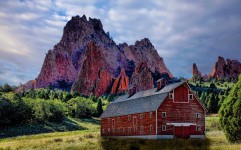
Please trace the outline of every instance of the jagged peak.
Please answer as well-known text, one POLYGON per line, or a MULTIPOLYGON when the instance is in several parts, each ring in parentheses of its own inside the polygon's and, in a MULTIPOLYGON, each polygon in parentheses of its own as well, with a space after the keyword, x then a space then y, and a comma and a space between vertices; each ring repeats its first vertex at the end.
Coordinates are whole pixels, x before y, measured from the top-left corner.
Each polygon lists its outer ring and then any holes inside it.
POLYGON ((145 39, 141 39, 140 42, 138 39, 135 43, 135 46, 144 46, 149 47, 149 46, 153 47, 153 46, 149 39, 147 38, 143 38, 145 39))

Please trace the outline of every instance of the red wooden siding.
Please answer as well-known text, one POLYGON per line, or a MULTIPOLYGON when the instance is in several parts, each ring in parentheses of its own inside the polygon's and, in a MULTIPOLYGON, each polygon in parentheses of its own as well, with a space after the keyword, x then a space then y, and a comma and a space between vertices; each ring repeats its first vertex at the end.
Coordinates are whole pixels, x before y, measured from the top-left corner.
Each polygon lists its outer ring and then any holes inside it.
POLYGON ((102 118, 101 121, 101 136, 119 136, 138 135, 155 135, 156 133, 156 127, 155 129, 156 123, 156 112, 152 112, 152 116, 150 119, 150 112, 145 112, 147 113, 143 113, 128 115, 116 117, 110 117, 110 122, 108 122, 108 118, 102 118), (116 123, 114 125, 113 127, 112 120, 116 123), (128 120, 128 116, 132 116, 130 118, 132 119, 128 120), (152 125, 152 129, 150 132, 150 125, 152 125), (142 120, 141 118, 140 114, 144 115, 143 116, 142 120), (144 130, 142 131, 141 132, 141 127, 144 130), (108 134, 108 130, 109 128, 110 132, 108 134), (129 132, 128 133, 128 128, 131 131, 129 132), (135 129, 136 131, 133 130, 135 129), (124 128, 124 132, 123 130, 124 128))
POLYGON ((192 92, 188 92, 188 89, 184 86, 187 86, 184 84, 174 90, 174 94, 175 102, 173 102, 173 99, 169 99, 169 97, 167 97, 158 109, 158 116, 157 114, 158 122, 158 134, 170 135, 174 135, 175 130, 176 131, 178 135, 176 136, 180 136, 181 132, 184 132, 184 137, 185 139, 185 134, 196 135, 203 135, 205 132, 205 117, 204 110, 200 104, 195 97, 196 96, 193 96, 193 100, 188 100, 188 94, 192 92), (201 127, 201 131, 196 131, 196 126, 191 125, 189 128, 179 128, 175 129, 173 125, 167 125, 167 123, 193 123, 198 125, 201 127), (162 125, 166 125, 166 131, 162 131, 162 125), (164 119, 162 116, 162 112, 166 112, 166 116, 164 119), (200 113, 200 118, 196 118, 196 113, 200 113), (184 92, 186 96, 183 96, 182 92, 184 92), (181 100, 178 99, 180 98, 181 100), (182 103, 185 102, 187 103, 182 103))

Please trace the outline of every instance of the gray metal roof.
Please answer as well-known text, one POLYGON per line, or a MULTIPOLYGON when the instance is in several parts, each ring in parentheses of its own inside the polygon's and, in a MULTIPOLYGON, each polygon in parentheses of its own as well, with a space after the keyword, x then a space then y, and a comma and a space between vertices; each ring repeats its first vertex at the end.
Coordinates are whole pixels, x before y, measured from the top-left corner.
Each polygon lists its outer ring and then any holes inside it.
POLYGON ((158 108, 165 99, 167 97, 168 93, 172 91, 174 89, 183 84, 185 82, 180 82, 176 83, 167 85, 162 89, 159 91, 158 92, 156 88, 148 90, 135 93, 133 96, 129 97, 128 98, 129 95, 128 94, 120 96, 117 99, 107 106, 107 108, 102 114, 100 117, 101 118, 112 117, 138 113, 154 111, 158 108))

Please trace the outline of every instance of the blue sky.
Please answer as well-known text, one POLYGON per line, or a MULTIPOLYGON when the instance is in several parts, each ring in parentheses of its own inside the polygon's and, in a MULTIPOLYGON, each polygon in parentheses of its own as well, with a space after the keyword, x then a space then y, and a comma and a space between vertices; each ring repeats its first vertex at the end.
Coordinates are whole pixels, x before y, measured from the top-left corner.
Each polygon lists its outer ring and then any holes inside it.
POLYGON ((40 71, 46 53, 50 49, 60 40, 65 24, 72 16, 85 14, 88 17, 101 19, 105 32, 109 31, 116 43, 123 43, 134 44, 136 40, 142 39, 146 37, 150 39, 153 44, 171 72, 177 77, 182 76, 187 77, 191 77, 192 63, 196 62, 199 69, 202 73, 210 73, 218 56, 222 56, 226 58, 241 60, 241 0, 204 0, 200 1, 186 0, 164 0, 160 1, 156 0, 143 1, 133 0, 87 0, 73 0, 69 1, 61 0, 10 0, 8 1, 0 0, 0 84, 7 83, 18 85, 32 79, 36 78, 40 71))

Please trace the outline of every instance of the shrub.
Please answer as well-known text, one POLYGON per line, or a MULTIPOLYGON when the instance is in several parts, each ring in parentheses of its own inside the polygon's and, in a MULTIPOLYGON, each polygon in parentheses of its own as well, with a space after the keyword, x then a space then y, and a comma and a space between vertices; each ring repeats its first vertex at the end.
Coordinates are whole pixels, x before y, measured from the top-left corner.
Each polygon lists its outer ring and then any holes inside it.
POLYGON ((79 118, 86 117, 91 117, 95 112, 94 108, 90 106, 94 103, 89 99, 87 99, 83 97, 76 97, 78 98, 74 98, 70 99, 67 103, 68 103, 68 108, 69 114, 73 117, 79 118))
POLYGON ((221 125, 224 130, 226 136, 228 140, 232 142, 241 141, 241 76, 240 74, 238 82, 235 84, 227 98, 224 101, 221 107, 219 112, 220 116, 220 121, 221 125))
POLYGON ((64 103, 59 100, 50 100, 46 101, 41 99, 37 99, 34 104, 33 106, 34 112, 34 119, 39 122, 43 122, 47 121, 54 122, 61 122, 64 117, 66 112, 66 108, 64 104, 64 103))

